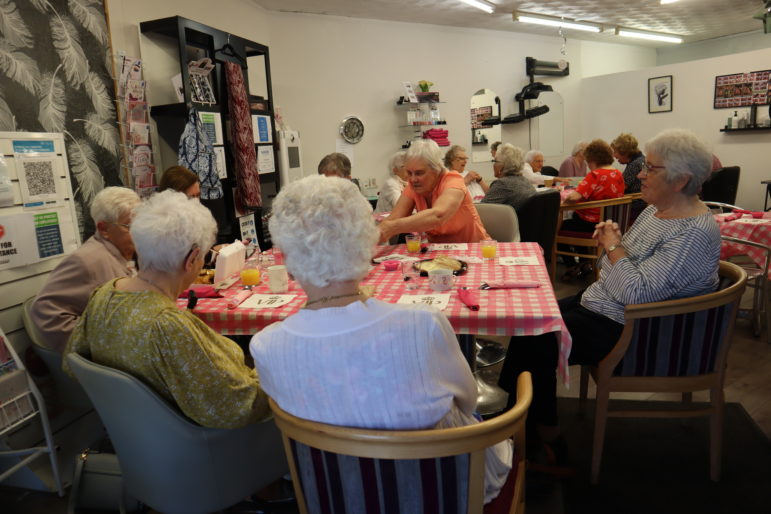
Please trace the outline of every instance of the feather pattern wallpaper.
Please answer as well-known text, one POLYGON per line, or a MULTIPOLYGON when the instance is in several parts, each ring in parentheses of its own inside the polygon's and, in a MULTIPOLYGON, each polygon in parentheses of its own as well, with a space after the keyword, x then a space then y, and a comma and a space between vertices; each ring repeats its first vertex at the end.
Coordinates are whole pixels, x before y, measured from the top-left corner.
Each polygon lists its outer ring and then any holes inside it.
MULTIPOLYGON (((86 213, 94 196, 107 185, 122 185, 120 169, 120 140, 117 123, 113 82, 109 66, 112 59, 103 0, 0 0, 0 131, 64 132, 73 189, 80 213, 86 213)), ((85 238, 94 230, 89 216, 81 216, 81 231, 85 238)))

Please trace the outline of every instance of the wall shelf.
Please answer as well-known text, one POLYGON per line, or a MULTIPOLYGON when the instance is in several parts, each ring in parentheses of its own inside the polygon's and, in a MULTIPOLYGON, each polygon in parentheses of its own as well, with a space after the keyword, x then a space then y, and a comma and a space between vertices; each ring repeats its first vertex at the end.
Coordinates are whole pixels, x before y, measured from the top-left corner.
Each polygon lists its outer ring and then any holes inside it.
POLYGON ((720 129, 720 132, 732 133, 739 132, 752 132, 771 131, 771 127, 747 127, 745 128, 724 128, 720 129))

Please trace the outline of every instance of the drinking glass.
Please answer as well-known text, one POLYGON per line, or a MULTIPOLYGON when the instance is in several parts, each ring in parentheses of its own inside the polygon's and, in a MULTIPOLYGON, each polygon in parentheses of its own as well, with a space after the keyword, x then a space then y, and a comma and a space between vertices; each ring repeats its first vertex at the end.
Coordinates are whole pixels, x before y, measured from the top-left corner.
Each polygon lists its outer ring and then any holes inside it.
POLYGON ((259 284, 261 275, 259 267, 259 261, 256 259, 248 259, 240 273, 241 282, 244 286, 244 289, 252 290, 252 287, 259 284))
POLYGON ((406 261, 401 264, 402 273, 405 284, 407 290, 414 290, 420 288, 420 271, 414 268, 413 263, 414 262, 406 261))
POLYGON ((406 234, 405 239, 407 251, 411 253, 419 253, 421 249, 421 243, 420 236, 416 234, 406 234))
POLYGON ((497 241, 491 239, 481 240, 481 247, 482 257, 485 259, 495 259, 497 252, 497 241))

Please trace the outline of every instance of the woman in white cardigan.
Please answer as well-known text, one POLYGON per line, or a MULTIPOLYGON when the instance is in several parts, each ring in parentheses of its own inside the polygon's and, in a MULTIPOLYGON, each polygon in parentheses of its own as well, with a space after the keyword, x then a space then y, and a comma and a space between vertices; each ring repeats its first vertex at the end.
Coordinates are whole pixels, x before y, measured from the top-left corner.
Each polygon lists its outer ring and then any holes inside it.
MULTIPOLYGON (((281 323, 273 324, 253 337, 249 346, 264 390, 286 411, 301 418, 335 425, 377 429, 418 429, 459 426, 477 423, 474 413, 477 394, 475 382, 447 319, 441 312, 427 308, 388 303, 362 295, 358 283, 368 272, 378 233, 365 198, 355 193, 355 186, 347 180, 314 176, 294 182, 283 188, 273 203, 270 230, 273 242, 281 248, 288 269, 309 297, 304 308, 281 323)), ((489 449, 486 472, 486 502, 496 497, 511 467, 512 449, 509 440, 489 449)))

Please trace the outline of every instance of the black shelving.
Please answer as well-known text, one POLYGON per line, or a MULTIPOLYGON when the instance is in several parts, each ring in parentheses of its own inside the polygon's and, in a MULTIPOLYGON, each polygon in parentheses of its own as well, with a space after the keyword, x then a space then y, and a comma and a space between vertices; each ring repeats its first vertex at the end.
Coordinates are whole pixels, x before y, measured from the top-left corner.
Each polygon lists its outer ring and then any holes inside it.
POLYGON ((747 127, 743 128, 724 128, 720 129, 720 132, 732 133, 735 132, 756 132, 767 131, 771 130, 771 127, 747 127))

